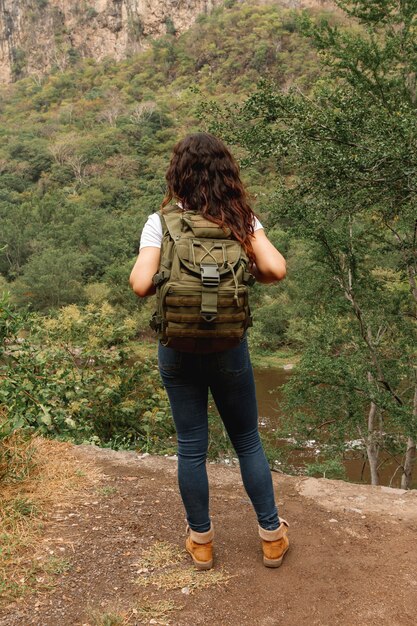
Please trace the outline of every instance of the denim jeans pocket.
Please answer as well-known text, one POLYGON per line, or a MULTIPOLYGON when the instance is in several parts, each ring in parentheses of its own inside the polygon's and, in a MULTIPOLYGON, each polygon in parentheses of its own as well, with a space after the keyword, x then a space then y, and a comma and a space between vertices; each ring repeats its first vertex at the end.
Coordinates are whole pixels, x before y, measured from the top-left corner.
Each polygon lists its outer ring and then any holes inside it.
POLYGON ((158 363, 160 371, 176 371, 180 370, 182 361, 182 353, 172 348, 164 346, 160 343, 158 345, 158 363))
POLYGON ((239 345, 223 352, 216 353, 217 358, 218 368, 221 373, 237 376, 247 371, 250 362, 249 359, 249 352, 246 337, 239 345))

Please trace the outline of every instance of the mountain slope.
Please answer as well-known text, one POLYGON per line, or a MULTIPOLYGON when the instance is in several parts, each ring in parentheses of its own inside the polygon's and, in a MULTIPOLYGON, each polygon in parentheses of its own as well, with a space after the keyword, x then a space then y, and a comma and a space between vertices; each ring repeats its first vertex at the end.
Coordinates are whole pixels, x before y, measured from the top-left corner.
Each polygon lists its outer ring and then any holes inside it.
MULTIPOLYGON (((64 71, 57 70, 39 80, 29 77, 12 84, 1 93, 0 132, 2 139, 0 151, 0 272, 24 302, 31 301, 36 308, 45 309, 56 304, 57 284, 62 291, 59 300, 61 304, 84 301, 83 285, 92 281, 109 281, 115 302, 136 304, 124 283, 137 248, 139 232, 146 216, 160 204, 164 191, 164 173, 173 143, 186 132, 203 126, 196 118, 196 109, 200 100, 240 99, 253 88, 261 76, 276 80, 285 88, 295 81, 308 88, 317 74, 317 62, 308 42, 298 32, 293 12, 273 4, 244 2, 229 8, 217 8, 208 16, 200 16, 192 28, 179 37, 168 35, 153 41, 149 50, 119 62, 109 59, 99 63, 91 59, 80 60, 64 71)), ((263 176, 244 173, 252 192, 266 186, 263 176)))
POLYGON ((175 2, 164 0, 86 0, 1 0, 0 5, 0 80, 7 81, 29 75, 42 75, 55 67, 64 70, 79 58, 93 58, 98 61, 108 57, 118 60, 125 58, 147 47, 151 38, 168 33, 182 32, 189 28, 198 14, 210 12, 221 0, 183 0, 175 2))

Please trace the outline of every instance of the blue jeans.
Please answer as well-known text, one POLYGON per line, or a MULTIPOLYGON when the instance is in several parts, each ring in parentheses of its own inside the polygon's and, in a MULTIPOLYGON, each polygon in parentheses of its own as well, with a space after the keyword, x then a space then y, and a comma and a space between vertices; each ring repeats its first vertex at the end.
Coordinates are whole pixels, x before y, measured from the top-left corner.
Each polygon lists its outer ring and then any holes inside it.
POLYGON ((274 498, 272 478, 259 435, 258 426, 258 414, 253 373, 246 337, 239 345, 225 351, 208 354, 185 353, 158 343, 158 360, 161 377, 169 398, 178 438, 178 479, 180 491, 190 528, 198 532, 205 532, 210 528, 209 505, 209 489, 206 465, 208 442, 208 390, 210 390, 238 458, 244 486, 255 510, 259 525, 270 531, 279 527, 278 513, 274 498))

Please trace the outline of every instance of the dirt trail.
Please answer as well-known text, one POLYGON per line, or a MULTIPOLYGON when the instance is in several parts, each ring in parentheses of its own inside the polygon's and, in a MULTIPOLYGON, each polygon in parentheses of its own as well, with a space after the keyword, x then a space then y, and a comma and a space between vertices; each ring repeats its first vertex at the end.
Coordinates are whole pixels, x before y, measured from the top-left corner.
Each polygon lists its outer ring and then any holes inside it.
POLYGON ((53 588, 10 605, 0 616, 1 626, 74 626, 102 624, 98 616, 112 611, 126 620, 107 624, 174 624, 178 626, 210 625, 239 626, 249 624, 263 626, 337 625, 356 626, 388 625, 414 626, 417 622, 417 579, 415 566, 417 557, 417 491, 408 492, 325 480, 306 479, 273 474, 280 514, 289 521, 291 548, 280 569, 268 569, 263 566, 255 516, 241 483, 238 469, 209 464, 211 511, 215 528, 215 569, 190 578, 192 569, 183 550, 185 524, 181 501, 177 490, 176 460, 80 446, 73 449, 78 458, 93 460, 103 471, 101 486, 68 509, 57 509, 49 516, 39 556, 53 553, 68 558, 71 567, 59 575, 53 588), (143 556, 166 544, 173 554, 165 561, 143 562, 143 556), (216 584, 213 572, 228 579, 216 584), (157 609, 161 600, 165 603, 165 614, 157 609))

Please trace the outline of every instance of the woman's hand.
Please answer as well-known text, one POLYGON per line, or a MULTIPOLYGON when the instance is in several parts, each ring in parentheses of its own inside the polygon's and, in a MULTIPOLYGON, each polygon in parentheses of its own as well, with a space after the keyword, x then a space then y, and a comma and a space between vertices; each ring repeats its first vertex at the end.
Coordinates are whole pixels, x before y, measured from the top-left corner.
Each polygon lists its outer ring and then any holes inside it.
POLYGON ((158 270, 160 262, 160 248, 148 246, 141 248, 138 256, 129 278, 129 282, 133 290, 138 296, 143 297, 153 295, 156 290, 152 280, 153 276, 158 270))
POLYGON ((252 245, 255 257, 255 263, 252 267, 252 272, 257 280, 262 283, 272 283, 283 279, 286 275, 286 262, 284 258, 268 239, 263 229, 259 229, 255 231, 252 240, 252 245))

